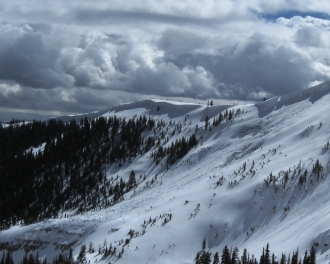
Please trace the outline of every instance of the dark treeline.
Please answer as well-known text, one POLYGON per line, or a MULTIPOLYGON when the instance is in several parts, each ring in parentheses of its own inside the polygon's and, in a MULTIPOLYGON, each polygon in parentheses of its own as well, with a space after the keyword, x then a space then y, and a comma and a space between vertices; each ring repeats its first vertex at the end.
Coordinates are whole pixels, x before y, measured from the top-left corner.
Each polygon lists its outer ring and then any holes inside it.
MULTIPOLYGON (((214 127, 218 126, 220 124, 224 121, 226 122, 231 121, 237 116, 238 116, 244 113, 244 111, 239 108, 235 110, 237 111, 231 110, 228 111, 227 108, 223 114, 221 113, 217 116, 213 118, 213 123, 212 123, 214 127)), ((208 115, 205 120, 205 129, 207 129, 208 125, 209 124, 207 124, 209 120, 208 115)))
MULTIPOLYGON (((258 264, 316 264, 316 252, 314 246, 311 247, 310 252, 305 251, 303 258, 299 257, 298 249, 291 254, 287 255, 283 253, 279 256, 275 256, 275 253, 270 254, 269 245, 268 243, 265 249, 264 247, 259 260, 253 254, 249 254, 245 248, 241 256, 239 256, 239 251, 237 247, 233 249, 228 249, 227 245, 223 248, 221 257, 217 251, 212 258, 212 253, 204 250, 200 253, 198 252, 194 260, 195 264, 258 264)), ((205 246, 203 241, 203 247, 205 250, 205 246)))
MULTIPOLYGON (((56 257, 54 258, 53 262, 50 262, 50 264, 71 264, 75 263, 73 258, 72 255, 72 251, 71 248, 68 256, 66 255, 60 254, 56 257)), ((23 264, 48 264, 47 259, 42 260, 41 262, 39 258, 38 253, 34 256, 33 254, 26 255, 24 256, 20 263, 23 264)), ((2 258, 1 259, 0 264, 14 264, 14 263, 11 252, 7 251, 8 252, 3 252, 2 258)))
POLYGON ((13 260, 12 255, 11 253, 7 251, 7 252, 4 251, 1 259, 0 264, 14 264, 13 260))
POLYGON ((179 140, 172 142, 171 146, 167 147, 159 146, 157 151, 153 152, 152 155, 153 158, 157 165, 164 157, 168 156, 167 157, 167 163, 170 164, 174 164, 177 160, 182 158, 183 157, 187 154, 189 150, 198 144, 195 134, 192 134, 188 140, 187 140, 183 137, 179 140))
POLYGON ((62 210, 77 210, 77 212, 108 206, 112 203, 119 201, 124 193, 132 189, 132 184, 119 178, 107 180, 105 176, 105 166, 115 162, 120 166, 125 162, 148 151, 154 146, 158 136, 150 131, 164 125, 163 121, 157 121, 143 116, 128 120, 114 117, 87 120, 87 116, 79 122, 73 120, 67 123, 54 119, 45 122, 37 121, 4 127, 0 125, 0 230, 20 222, 27 224, 53 217, 58 217, 58 213, 62 210), (32 147, 42 149, 32 151, 32 147))
POLYGON ((22 120, 18 119, 14 119, 14 118, 7 123, 12 125, 13 124, 24 122, 25 122, 25 119, 22 120))
MULTIPOLYGON (((270 253, 269 244, 267 244, 260 255, 259 259, 252 254, 248 253, 246 249, 244 249, 242 254, 240 257, 238 247, 228 249, 227 245, 223 248, 221 256, 217 251, 212 258, 212 253, 204 250, 202 252, 198 252, 194 260, 194 264, 316 264, 316 252, 313 245, 308 253, 306 250, 302 258, 299 254, 298 249, 287 255, 283 253, 279 256, 270 253)), ((48 264, 46 263, 61 264, 86 263, 86 245, 82 245, 79 253, 75 262, 72 253, 72 249, 70 249, 68 255, 62 254, 62 253, 55 257, 52 262, 47 262, 47 258, 41 262, 37 253, 34 257, 33 254, 25 255, 20 264, 48 264)), ((99 250, 99 254, 104 258, 110 255, 118 258, 123 257, 124 250, 117 251, 115 247, 110 246, 109 250, 106 246, 104 254, 99 250)), ((14 264, 11 253, 8 251, 3 253, 0 264, 14 264)), ((88 253, 94 253, 94 249, 90 248, 88 253)))

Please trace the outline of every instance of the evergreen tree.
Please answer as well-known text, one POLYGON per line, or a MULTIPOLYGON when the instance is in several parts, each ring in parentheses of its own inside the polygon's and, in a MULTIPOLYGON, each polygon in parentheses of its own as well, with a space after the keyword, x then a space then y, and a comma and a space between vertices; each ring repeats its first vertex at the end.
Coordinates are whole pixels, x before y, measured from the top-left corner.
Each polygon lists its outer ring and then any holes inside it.
POLYGON ((248 255, 247 250, 248 249, 244 248, 242 258, 242 264, 248 264, 248 255))
POLYGON ((270 254, 269 245, 267 242, 265 253, 264 263, 266 264, 270 264, 270 254))
POLYGON ((298 252, 298 248, 296 252, 293 252, 292 257, 291 264, 298 264, 298 257, 299 259, 298 252))
POLYGON ((266 264, 265 259, 265 250, 263 247, 263 251, 261 256, 260 257, 260 262, 258 263, 262 264, 266 264))
POLYGON ((74 262, 72 250, 72 249, 71 247, 69 251, 68 262, 69 264, 73 264, 74 262))
POLYGON ((127 188, 130 190, 136 187, 137 185, 136 179, 135 176, 135 172, 132 170, 129 176, 129 179, 127 184, 127 188))
POLYGON ((78 256, 77 259, 77 261, 81 263, 85 263, 86 260, 85 255, 86 249, 86 245, 84 245, 86 244, 82 245, 78 256))
POLYGON ((5 260, 5 253, 3 250, 3 254, 1 259, 0 264, 4 264, 5 260))
POLYGON ((32 254, 29 254, 28 263, 29 264, 34 264, 34 258, 32 254))
POLYGON ((308 253, 306 249, 303 261, 303 264, 309 264, 310 262, 310 255, 309 257, 308 253))
POLYGON ((236 246, 232 252, 231 260, 231 264, 235 264, 237 263, 239 259, 238 260, 239 254, 238 256, 239 251, 237 247, 236 246))
POLYGON ((232 111, 229 111, 229 115, 228 119, 230 122, 233 118, 233 114, 232 111))
POLYGON ((209 122, 208 124, 209 120, 209 118, 207 115, 205 118, 205 123, 204 127, 206 131, 208 128, 209 122))
POLYGON ((194 260, 195 262, 195 264, 199 264, 200 262, 200 254, 198 251, 194 260))
POLYGON ((230 254, 228 249, 227 244, 223 249, 221 259, 221 264, 232 264, 230 263, 231 261, 230 254))
POLYGON ((312 246, 310 252, 310 264, 316 264, 316 253, 315 248, 316 247, 312 246))
POLYGON ((276 264, 279 262, 276 261, 276 257, 274 253, 272 255, 271 264, 276 264))
POLYGON ((214 255, 213 261, 212 264, 219 264, 220 262, 219 255, 217 251, 214 255))
POLYGON ((206 239, 204 238, 202 245, 202 250, 205 250, 206 248, 206 239))
POLYGON ((5 262, 3 263, 8 264, 14 264, 12 257, 11 251, 10 253, 8 250, 5 256, 5 262))
POLYGON ((202 264, 211 264, 211 254, 210 252, 206 252, 204 250, 199 260, 199 263, 202 264))

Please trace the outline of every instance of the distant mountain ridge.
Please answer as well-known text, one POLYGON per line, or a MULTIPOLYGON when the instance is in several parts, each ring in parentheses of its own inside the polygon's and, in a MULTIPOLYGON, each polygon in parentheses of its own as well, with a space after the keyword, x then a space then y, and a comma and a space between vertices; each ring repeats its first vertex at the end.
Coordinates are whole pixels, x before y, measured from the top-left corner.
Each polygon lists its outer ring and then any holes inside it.
MULTIPOLYGON (((151 99, 147 99, 145 100, 114 106, 104 110, 84 114, 67 116, 63 116, 57 117, 65 122, 70 121, 74 117, 78 120, 86 116, 89 118, 95 118, 106 114, 111 112, 116 113, 126 110, 137 109, 142 108, 151 111, 150 114, 165 114, 164 109, 159 113, 154 113, 155 109, 159 105, 172 105, 172 108, 174 105, 181 106, 179 110, 183 111, 182 114, 177 113, 178 116, 189 112, 200 107, 203 107, 203 105, 194 103, 186 103, 173 101, 169 100, 151 99)), ((271 104, 273 107, 278 106, 275 108, 279 109, 284 105, 292 104, 302 100, 309 99, 312 103, 318 100, 322 97, 330 92, 330 81, 327 81, 318 85, 292 93, 281 96, 276 96, 267 100, 267 101, 271 100, 272 103, 281 101, 282 103, 271 104)), ((233 105, 220 105, 215 107, 219 107, 218 111, 221 111, 225 108, 231 107, 233 105)), ((257 106, 263 106, 269 107, 269 103, 260 102, 255 104, 257 106)), ((174 118, 174 115, 169 117, 174 118)))

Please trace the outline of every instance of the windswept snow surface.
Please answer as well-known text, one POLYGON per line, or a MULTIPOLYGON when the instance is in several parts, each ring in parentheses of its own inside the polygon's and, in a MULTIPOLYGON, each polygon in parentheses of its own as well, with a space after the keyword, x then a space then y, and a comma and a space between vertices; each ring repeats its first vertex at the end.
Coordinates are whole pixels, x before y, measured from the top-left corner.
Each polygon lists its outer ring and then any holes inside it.
POLYGON ((93 115, 93 117, 115 115, 128 118, 144 115, 182 124, 181 134, 177 132, 170 142, 192 134, 198 124, 197 138, 200 144, 172 166, 166 166, 166 158, 156 166, 150 157, 152 151, 118 167, 114 165, 108 167, 107 177, 119 176, 127 179, 131 171, 135 171, 139 185, 135 190, 125 194, 125 200, 106 209, 68 217, 49 220, 29 226, 15 226, 8 230, 0 232, 0 243, 8 242, 15 246, 14 261, 18 264, 24 253, 24 245, 32 245, 31 249, 38 250, 40 258, 46 258, 50 261, 64 249, 73 248, 74 259, 78 256, 81 245, 92 243, 96 253, 86 253, 87 262, 98 263, 193 263, 196 253, 202 249, 202 242, 205 237, 207 251, 220 253, 225 245, 240 248, 240 255, 245 247, 258 258, 268 242, 272 252, 279 256, 283 252, 289 255, 299 247, 300 256, 317 242, 317 263, 326 263, 330 262, 330 204, 329 149, 325 147, 330 138, 330 82, 294 94, 276 97, 255 105, 217 106, 208 107, 204 105, 188 104, 158 100, 147 100, 111 108, 93 115), (204 120, 208 115, 211 125, 213 117, 226 110, 243 111, 230 122, 224 122, 210 130, 204 131, 204 120), (110 257, 105 258, 98 254, 99 247, 103 249, 104 244, 115 246, 118 253, 124 248, 122 258, 110 257), (318 158, 324 168, 321 176, 311 175, 313 166, 318 158), (307 168, 308 174, 306 183, 298 185, 299 177, 307 168), (132 228, 134 233, 128 244, 124 242, 132 228), (274 176, 274 181, 267 186, 263 180, 274 176), (289 173, 288 181, 284 184, 285 172, 289 173), (139 180, 139 175, 146 175, 146 181, 139 180), (165 217, 170 221, 164 224, 165 217))

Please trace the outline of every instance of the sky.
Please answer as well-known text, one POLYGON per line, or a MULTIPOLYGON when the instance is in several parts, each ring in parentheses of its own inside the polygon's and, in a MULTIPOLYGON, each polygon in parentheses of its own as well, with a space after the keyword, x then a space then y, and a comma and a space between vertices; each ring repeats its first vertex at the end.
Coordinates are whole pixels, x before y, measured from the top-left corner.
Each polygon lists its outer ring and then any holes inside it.
POLYGON ((188 0, 180 0, 99 1, 76 0, 69 1, 19 0, 0 0, 0 121, 8 121, 13 118, 42 119, 54 116, 85 113, 104 109, 116 105, 149 98, 161 98, 206 103, 209 99, 220 103, 224 101, 256 101, 310 87, 330 79, 330 6, 328 0, 188 0))

